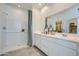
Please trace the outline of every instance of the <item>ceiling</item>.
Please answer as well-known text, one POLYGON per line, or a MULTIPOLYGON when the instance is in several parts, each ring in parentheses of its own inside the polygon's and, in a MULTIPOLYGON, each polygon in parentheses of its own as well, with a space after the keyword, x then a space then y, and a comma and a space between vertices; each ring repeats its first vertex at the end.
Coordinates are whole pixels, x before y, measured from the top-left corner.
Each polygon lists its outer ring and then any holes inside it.
POLYGON ((18 7, 25 9, 32 10, 32 3, 6 3, 13 6, 18 7))
POLYGON ((56 3, 34 3, 33 6, 34 7, 40 10, 44 7, 47 6, 49 7, 53 5, 54 4, 56 3))
POLYGON ((32 10, 32 8, 35 8, 39 10, 43 9, 45 6, 50 7, 55 7, 53 6, 57 3, 5 3, 16 7, 18 7, 23 8, 28 10, 32 10))
POLYGON ((22 8, 32 10, 33 7, 39 10, 41 10, 43 7, 48 6, 50 7, 51 6, 56 3, 6 3, 8 4, 16 7, 20 6, 20 8, 22 8))

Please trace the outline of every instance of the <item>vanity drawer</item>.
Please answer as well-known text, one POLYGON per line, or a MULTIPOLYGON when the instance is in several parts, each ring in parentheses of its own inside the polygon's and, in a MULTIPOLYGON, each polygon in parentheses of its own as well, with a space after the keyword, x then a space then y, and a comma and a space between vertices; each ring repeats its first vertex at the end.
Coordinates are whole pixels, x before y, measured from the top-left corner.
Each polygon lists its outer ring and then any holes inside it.
POLYGON ((50 42, 59 44, 59 45, 70 48, 71 49, 76 50, 76 43, 75 43, 68 41, 61 39, 56 38, 52 38, 51 37, 50 42))

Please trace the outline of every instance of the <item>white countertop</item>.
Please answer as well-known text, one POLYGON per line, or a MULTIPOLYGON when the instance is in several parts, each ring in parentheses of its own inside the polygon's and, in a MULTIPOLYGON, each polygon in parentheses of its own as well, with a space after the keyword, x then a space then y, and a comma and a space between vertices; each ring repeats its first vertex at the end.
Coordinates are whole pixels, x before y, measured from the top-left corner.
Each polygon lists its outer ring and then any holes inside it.
POLYGON ((48 37, 59 38, 60 39, 69 41, 79 43, 79 35, 75 34, 71 34, 65 33, 68 35, 66 37, 61 35, 64 33, 55 33, 55 35, 48 34, 44 34, 39 32, 35 32, 35 34, 43 35, 44 36, 48 37))

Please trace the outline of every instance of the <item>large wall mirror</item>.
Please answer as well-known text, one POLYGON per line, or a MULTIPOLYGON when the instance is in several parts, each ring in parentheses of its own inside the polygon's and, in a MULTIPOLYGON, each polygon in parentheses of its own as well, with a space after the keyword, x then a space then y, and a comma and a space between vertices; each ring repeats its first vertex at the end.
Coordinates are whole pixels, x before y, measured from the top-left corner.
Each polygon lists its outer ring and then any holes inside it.
POLYGON ((47 17, 47 24, 49 28, 51 26, 52 27, 52 31, 54 32, 65 33, 63 32, 68 33, 72 33, 76 34, 79 33, 78 31, 79 25, 78 27, 79 21, 79 10, 78 9, 79 5, 72 7, 68 9, 58 13, 47 17))

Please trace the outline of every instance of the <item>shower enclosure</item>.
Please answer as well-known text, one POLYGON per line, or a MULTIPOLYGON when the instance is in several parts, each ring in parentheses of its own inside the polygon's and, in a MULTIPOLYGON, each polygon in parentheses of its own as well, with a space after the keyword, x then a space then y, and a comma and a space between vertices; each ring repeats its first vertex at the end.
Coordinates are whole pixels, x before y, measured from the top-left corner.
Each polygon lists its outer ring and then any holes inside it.
POLYGON ((16 7, 9 4, 0 4, 0 54, 4 54, 6 52, 12 51, 18 49, 30 46, 32 46, 32 11, 31 10, 27 10, 20 8, 16 8, 16 7))

